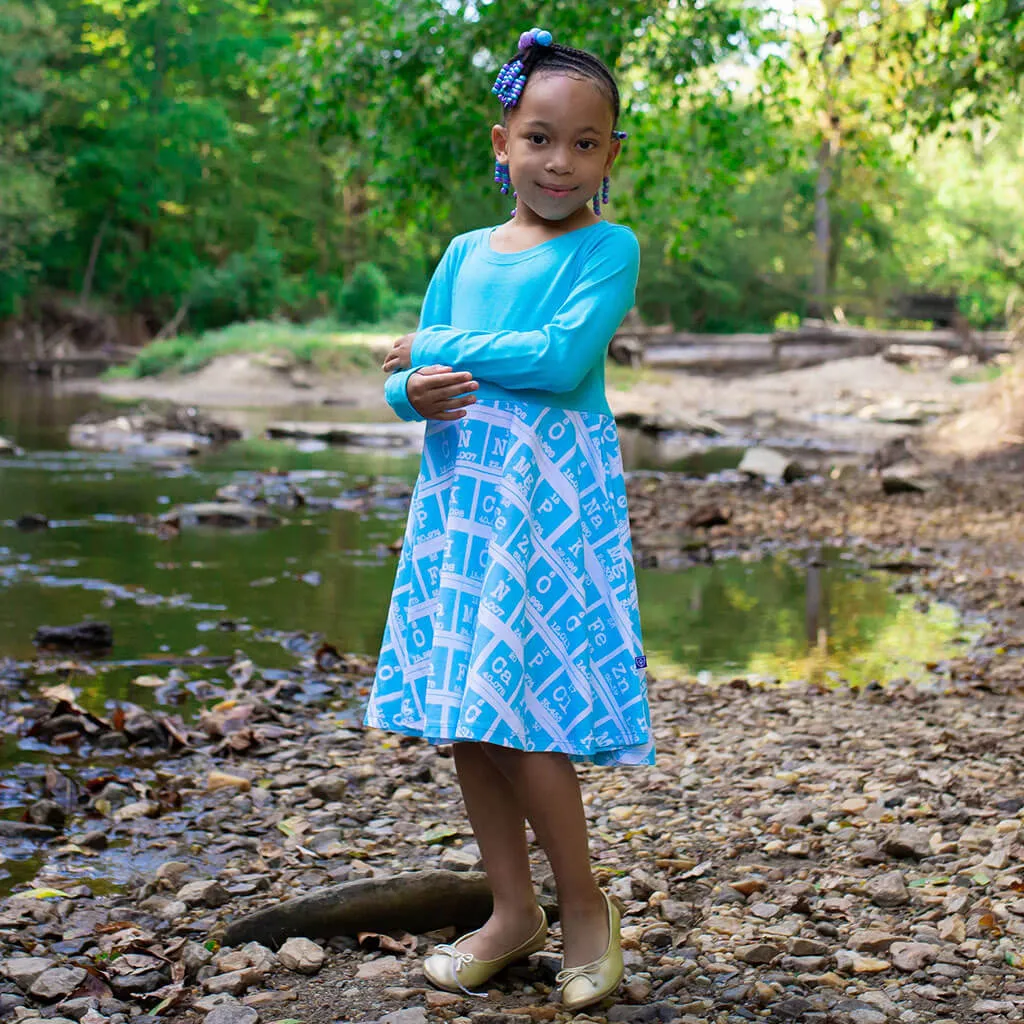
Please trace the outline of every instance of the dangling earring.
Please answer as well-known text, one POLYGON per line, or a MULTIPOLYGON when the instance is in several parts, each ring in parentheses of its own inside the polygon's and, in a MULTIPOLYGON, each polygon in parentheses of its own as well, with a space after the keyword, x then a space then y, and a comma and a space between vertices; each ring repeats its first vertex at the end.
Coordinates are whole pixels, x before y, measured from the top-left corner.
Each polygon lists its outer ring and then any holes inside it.
POLYGON ((507 195, 511 186, 511 182, 508 164, 500 161, 496 160, 495 165, 494 180, 499 186, 501 194, 507 195))
POLYGON ((601 216, 601 204, 607 205, 610 200, 610 178, 605 176, 602 183, 602 187, 600 193, 595 193, 593 200, 593 209, 595 214, 601 216))
MULTIPOLYGON (((510 211, 510 217, 515 217, 517 213, 517 205, 510 211)), ((518 201, 518 196, 517 192, 513 192, 513 196, 514 200, 518 201)))

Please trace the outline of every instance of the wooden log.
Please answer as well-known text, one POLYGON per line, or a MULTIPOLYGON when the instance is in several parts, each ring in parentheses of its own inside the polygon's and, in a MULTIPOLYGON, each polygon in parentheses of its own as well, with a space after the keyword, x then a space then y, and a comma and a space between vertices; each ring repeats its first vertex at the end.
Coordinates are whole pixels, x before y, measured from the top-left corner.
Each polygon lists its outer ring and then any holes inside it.
POLYGON ((777 360, 770 344, 763 342, 756 344, 725 343, 696 346, 667 346, 647 349, 644 358, 646 365, 660 367, 701 371, 755 369, 770 369, 776 366, 777 360))
MULTIPOLYGON (((804 326, 796 330, 777 331, 770 336, 772 344, 780 348, 798 344, 843 345, 862 344, 877 351, 889 345, 914 346, 931 346, 955 352, 965 351, 963 336, 952 329, 934 330, 880 330, 843 326, 804 326)), ((1010 350, 1008 335, 1004 332, 977 332, 974 337, 981 348, 996 354, 1010 350)))
POLYGON ((647 349, 664 348, 696 347, 753 346, 758 347, 769 346, 772 335, 764 333, 705 334, 681 331, 658 332, 645 337, 623 329, 621 333, 635 337, 641 337, 647 349))
POLYGON ((484 873, 433 870, 407 873, 382 878, 357 880, 323 888, 295 898, 269 906, 229 923, 223 937, 223 944, 234 947, 255 940, 274 948, 292 936, 326 939, 338 935, 355 935, 363 931, 385 932, 398 928, 417 935, 453 924, 459 931, 478 927, 489 917, 492 906, 492 895, 484 873))
MULTIPOLYGON (((681 332, 658 334, 644 339, 643 363, 650 366, 710 373, 792 369, 816 365, 835 360, 875 355, 897 345, 906 349, 939 350, 952 355, 965 351, 962 338, 953 331, 878 331, 861 328, 812 326, 793 331, 781 331, 771 334, 704 335, 681 332)), ((983 332, 976 335, 972 353, 988 357, 1010 351, 1009 336, 1002 332, 983 332)))

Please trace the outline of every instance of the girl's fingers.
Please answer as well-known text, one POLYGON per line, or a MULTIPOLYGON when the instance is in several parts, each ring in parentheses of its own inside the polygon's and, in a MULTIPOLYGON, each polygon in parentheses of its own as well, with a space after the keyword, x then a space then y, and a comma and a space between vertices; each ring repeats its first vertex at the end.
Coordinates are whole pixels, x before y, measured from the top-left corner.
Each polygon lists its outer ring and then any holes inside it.
POLYGON ((475 395, 450 399, 441 404, 443 409, 450 410, 464 408, 476 403, 475 395))
POLYGON ((431 394, 440 401, 445 401, 452 398, 474 393, 476 389, 474 385, 467 390, 467 383, 459 383, 439 388, 431 394))

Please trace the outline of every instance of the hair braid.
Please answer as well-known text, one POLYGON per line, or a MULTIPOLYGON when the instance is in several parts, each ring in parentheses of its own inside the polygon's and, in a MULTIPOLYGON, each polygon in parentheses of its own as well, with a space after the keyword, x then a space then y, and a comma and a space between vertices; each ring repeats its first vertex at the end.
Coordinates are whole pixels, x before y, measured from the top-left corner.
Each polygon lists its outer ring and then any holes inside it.
POLYGON ((606 97, 613 109, 613 125, 617 124, 620 113, 620 97, 618 87, 610 70, 601 59, 588 51, 550 42, 544 44, 536 41, 537 30, 522 35, 517 55, 503 66, 492 90, 502 102, 506 119, 509 110, 517 106, 528 76, 538 72, 563 73, 588 79, 594 82, 606 97))

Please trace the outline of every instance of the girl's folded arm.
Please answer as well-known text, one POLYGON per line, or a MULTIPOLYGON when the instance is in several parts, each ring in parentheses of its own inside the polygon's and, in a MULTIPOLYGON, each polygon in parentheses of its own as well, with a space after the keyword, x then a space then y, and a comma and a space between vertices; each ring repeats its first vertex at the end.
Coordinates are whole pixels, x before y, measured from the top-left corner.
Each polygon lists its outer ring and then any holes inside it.
POLYGON ((560 392, 574 391, 604 354, 614 334, 634 301, 640 250, 633 235, 618 235, 615 244, 599 247, 586 262, 583 273, 552 322, 540 329, 527 331, 487 331, 465 330, 438 323, 420 328, 412 344, 413 366, 441 362, 472 373, 474 378, 489 381, 511 389, 532 389, 560 392))

